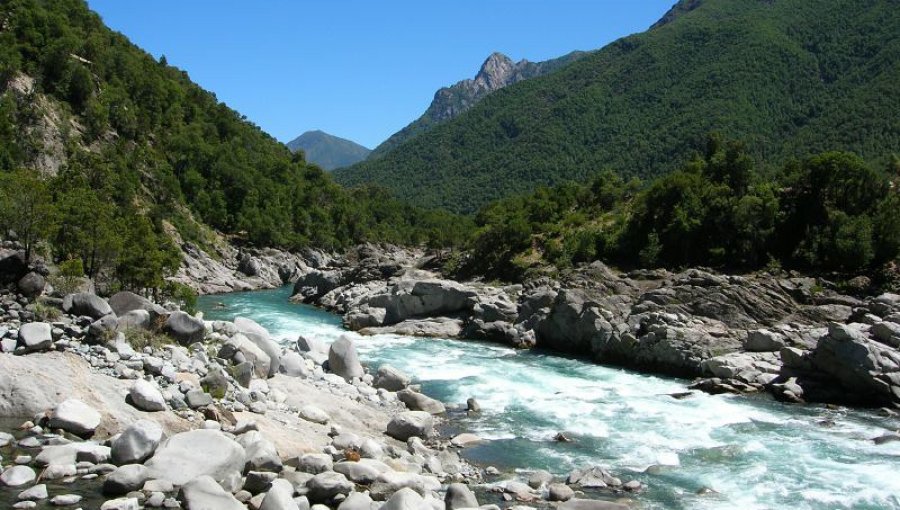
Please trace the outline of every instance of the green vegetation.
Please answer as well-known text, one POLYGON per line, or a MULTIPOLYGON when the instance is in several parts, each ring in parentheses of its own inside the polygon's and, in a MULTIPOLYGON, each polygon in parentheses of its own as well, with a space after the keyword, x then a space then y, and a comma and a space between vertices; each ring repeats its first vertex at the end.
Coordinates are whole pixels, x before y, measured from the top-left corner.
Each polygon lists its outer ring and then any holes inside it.
POLYGON ((79 259, 87 277, 110 276, 121 289, 157 289, 178 264, 180 254, 167 230, 174 225, 183 239, 206 246, 208 226, 256 245, 295 248, 310 245, 332 250, 368 240, 408 244, 446 245, 459 241, 467 223, 442 212, 424 212, 397 202, 378 189, 344 190, 316 166, 309 164, 195 84, 186 73, 148 55, 120 34, 110 31, 82 0, 8 0, 0 4, 0 170, 2 177, 4 227, 14 230, 29 250, 35 242, 50 240, 57 261, 79 259), (44 181, 20 169, 31 167, 44 156, 59 160, 59 170, 45 170, 44 181))
POLYGON ((712 136, 705 151, 679 169, 642 186, 636 179, 626 184, 615 172, 605 171, 585 184, 568 183, 552 188, 541 188, 531 194, 503 200, 486 207, 477 216, 478 229, 470 245, 471 254, 461 263, 456 260, 457 272, 518 280, 529 272, 550 266, 566 267, 599 259, 625 267, 682 267, 699 265, 741 270, 788 267, 809 271, 874 272, 897 259, 900 250, 900 164, 895 159, 886 172, 873 170, 858 155, 833 151, 787 164, 772 177, 760 172, 743 145, 712 136))
POLYGON ((808 0, 804 1, 688 0, 676 15, 645 33, 624 38, 552 74, 517 83, 492 94, 463 115, 412 138, 382 157, 334 173, 337 180, 350 186, 373 181, 389 187, 397 196, 418 205, 469 213, 498 198, 574 180, 584 180, 609 167, 627 180, 634 176, 647 180, 672 169, 700 148, 709 131, 745 141, 752 160, 771 164, 770 172, 792 157, 801 159, 828 150, 852 151, 874 166, 883 167, 889 154, 900 152, 900 37, 900 12, 895 1, 808 0))

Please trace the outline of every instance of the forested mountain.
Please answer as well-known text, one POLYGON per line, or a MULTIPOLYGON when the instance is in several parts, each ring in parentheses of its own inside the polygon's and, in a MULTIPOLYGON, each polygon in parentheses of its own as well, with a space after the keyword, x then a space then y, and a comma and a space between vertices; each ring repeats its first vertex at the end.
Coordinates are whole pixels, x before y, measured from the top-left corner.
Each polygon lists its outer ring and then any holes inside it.
POLYGON ((775 168, 788 159, 828 150, 851 150, 878 167, 900 148, 900 21, 900 8, 895 0, 683 0, 648 32, 623 38, 554 73, 515 84, 493 93, 463 115, 410 139, 380 159, 373 159, 335 173, 336 180, 348 185, 375 181, 391 188, 395 195, 412 203, 470 213, 493 199, 572 179, 585 179, 608 167, 623 177, 652 177, 671 170, 697 150, 711 131, 746 142, 751 157, 775 168))
POLYGON ((334 136, 319 130, 306 132, 286 144, 292 152, 303 151, 306 161, 317 165, 323 169, 328 171, 352 165, 366 159, 371 150, 350 140, 334 136))
POLYGON ((532 62, 525 60, 514 62, 507 56, 498 52, 491 54, 482 65, 474 79, 465 79, 451 86, 442 88, 437 91, 431 104, 423 115, 390 137, 372 151, 371 158, 378 158, 386 154, 410 138, 458 116, 472 107, 489 94, 514 83, 551 73, 583 57, 587 52, 574 51, 558 58, 540 62, 532 62))
POLYGON ((366 240, 406 243, 445 243, 466 225, 438 213, 428 213, 394 202, 376 188, 346 190, 284 146, 191 81, 187 74, 137 48, 125 37, 108 29, 82 0, 6 0, 0 4, 0 197, 3 201, 3 226, 22 237, 48 240, 57 261, 78 260, 89 275, 117 272, 120 285, 137 288, 159 285, 162 274, 180 263, 171 239, 179 237, 202 245, 209 240, 209 226, 244 241, 264 246, 337 248, 366 240))

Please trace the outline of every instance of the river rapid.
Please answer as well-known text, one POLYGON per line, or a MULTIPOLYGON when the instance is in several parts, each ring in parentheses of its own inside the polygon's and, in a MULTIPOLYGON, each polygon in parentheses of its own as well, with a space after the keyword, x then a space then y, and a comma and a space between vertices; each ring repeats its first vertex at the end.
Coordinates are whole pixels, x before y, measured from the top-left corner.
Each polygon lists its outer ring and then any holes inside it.
POLYGON ((307 306, 289 303, 290 288, 200 297, 200 307, 207 319, 251 318, 267 328, 275 338, 290 344, 300 335, 316 337, 329 343, 344 334, 353 337, 364 363, 373 368, 389 363, 410 375, 426 394, 450 404, 459 404, 474 396, 483 408, 477 416, 462 416, 453 426, 490 440, 463 453, 474 462, 509 470, 545 469, 562 477, 574 468, 602 465, 624 480, 639 479, 646 488, 635 497, 645 509, 900 509, 900 442, 877 445, 871 440, 900 425, 873 412, 782 404, 761 397, 715 396, 697 393, 680 400, 670 395, 685 391, 686 381, 647 375, 539 352, 518 351, 499 345, 455 340, 423 339, 393 335, 362 336, 343 330, 339 316, 307 306), (551 439, 562 430, 576 441, 560 444, 551 439))

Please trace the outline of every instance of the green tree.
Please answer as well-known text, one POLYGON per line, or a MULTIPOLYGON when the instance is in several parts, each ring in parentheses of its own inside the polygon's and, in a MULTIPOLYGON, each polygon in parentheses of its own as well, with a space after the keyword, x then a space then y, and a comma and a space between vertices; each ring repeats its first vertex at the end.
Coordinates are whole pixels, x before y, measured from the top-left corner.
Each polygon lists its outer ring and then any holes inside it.
POLYGON ((50 237, 56 227, 56 211, 52 203, 52 196, 47 185, 34 171, 17 170, 0 174, 0 220, 6 229, 13 231, 24 247, 26 261, 30 261, 35 244, 50 237))

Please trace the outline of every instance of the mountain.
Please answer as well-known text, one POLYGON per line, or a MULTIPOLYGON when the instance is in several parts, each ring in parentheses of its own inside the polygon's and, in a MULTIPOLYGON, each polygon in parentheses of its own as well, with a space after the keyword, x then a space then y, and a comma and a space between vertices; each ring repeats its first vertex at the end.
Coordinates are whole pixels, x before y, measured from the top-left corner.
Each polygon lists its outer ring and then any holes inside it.
POLYGON ((352 165, 366 159, 371 150, 352 141, 331 135, 319 130, 306 132, 286 144, 292 152, 303 151, 306 161, 315 164, 328 171, 352 165))
POLYGON ((491 54, 484 62, 475 78, 463 80, 449 87, 442 88, 436 92, 433 100, 429 107, 421 117, 393 135, 373 150, 370 158, 380 158, 410 138, 433 127, 456 117, 471 108, 489 94, 517 82, 551 73, 583 57, 587 52, 574 51, 559 58, 536 63, 525 60, 514 62, 507 56, 498 52, 491 54))
POLYGON ((892 0, 683 0, 646 33, 625 37, 549 75, 519 82, 489 95, 465 113, 407 141, 376 161, 372 159, 336 173, 335 178, 346 186, 376 181, 411 203, 470 213, 493 199, 571 180, 581 180, 609 167, 625 177, 649 178, 671 171, 692 155, 711 132, 747 142, 752 158, 777 166, 788 159, 828 150, 852 150, 874 164, 883 165, 900 148, 900 37, 900 10, 892 0))
POLYGON ((329 175, 303 159, 189 79, 187 73, 149 55, 120 34, 109 30, 82 0, 6 0, 0 4, 0 224, 4 236, 11 229, 29 246, 36 241, 56 262, 70 261, 89 275, 115 275, 114 286, 138 290, 160 287, 163 275, 181 262, 176 240, 215 253, 216 230, 242 243, 295 249, 310 246, 333 250, 366 241, 441 244, 466 230, 465 222, 434 212, 421 211, 393 200, 378 188, 347 190, 333 182, 329 175))

